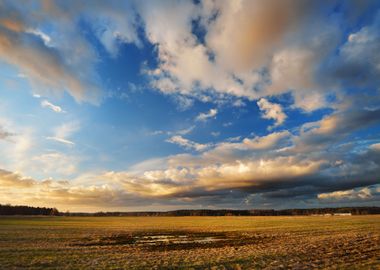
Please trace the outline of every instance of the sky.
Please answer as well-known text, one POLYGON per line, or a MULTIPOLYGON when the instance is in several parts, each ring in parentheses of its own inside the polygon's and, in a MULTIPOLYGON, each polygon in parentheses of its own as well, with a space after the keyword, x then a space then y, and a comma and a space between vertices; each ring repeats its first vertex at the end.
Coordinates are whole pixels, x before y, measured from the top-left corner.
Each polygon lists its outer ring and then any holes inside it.
POLYGON ((380 2, 376 0, 318 1, 287 0, 185 1, 100 1, 94 0, 21 1, 1 0, 0 5, 0 204, 6 204, 57 207, 60 211, 134 211, 217 208, 247 209, 271 209, 346 206, 380 206, 380 2))

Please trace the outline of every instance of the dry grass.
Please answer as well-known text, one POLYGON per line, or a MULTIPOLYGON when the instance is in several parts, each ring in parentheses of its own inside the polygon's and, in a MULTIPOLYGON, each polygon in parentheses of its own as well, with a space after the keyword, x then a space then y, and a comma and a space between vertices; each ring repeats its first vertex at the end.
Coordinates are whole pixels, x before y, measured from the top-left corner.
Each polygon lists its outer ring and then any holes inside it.
POLYGON ((5 217, 0 218, 0 261, 1 269, 167 269, 312 269, 378 269, 380 265, 380 216, 352 216, 350 217, 119 217, 5 217))

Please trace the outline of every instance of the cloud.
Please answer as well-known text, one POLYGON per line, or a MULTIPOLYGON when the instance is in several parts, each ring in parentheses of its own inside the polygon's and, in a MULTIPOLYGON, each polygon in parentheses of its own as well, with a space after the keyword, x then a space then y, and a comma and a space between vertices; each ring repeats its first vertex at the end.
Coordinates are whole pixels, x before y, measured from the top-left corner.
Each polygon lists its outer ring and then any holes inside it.
POLYGON ((377 85, 379 83, 380 69, 380 58, 376 52, 380 50, 380 35, 378 29, 380 26, 380 13, 378 12, 371 23, 362 27, 362 28, 349 34, 344 44, 339 48, 338 55, 331 63, 329 66, 330 70, 330 80, 337 80, 344 86, 350 86, 354 85, 358 87, 370 88, 377 85))
POLYGON ((380 151, 380 143, 375 143, 377 144, 373 144, 370 146, 370 150, 371 149, 375 151, 380 151))
POLYGON ((187 128, 171 131, 169 131, 157 130, 150 133, 150 135, 158 135, 165 134, 170 136, 177 135, 185 135, 190 133, 194 130, 196 126, 194 125, 187 128))
POLYGON ((46 139, 51 140, 65 144, 71 146, 75 145, 76 144, 68 139, 70 137, 81 128, 78 122, 69 122, 61 125, 56 128, 55 128, 53 136, 46 137, 46 139))
POLYGON ((54 27, 58 27, 56 23, 60 22, 60 35, 64 35, 71 47, 69 47, 55 36, 49 36, 37 27, 48 14, 41 13, 41 8, 37 5, 28 4, 20 6, 18 3, 7 1, 1 4, 2 11, 0 15, 0 59, 8 63, 17 67, 23 73, 33 86, 35 91, 39 94, 59 94, 66 90, 69 93, 78 101, 87 101, 96 102, 99 92, 95 82, 95 75, 92 65, 94 57, 93 52, 84 39, 74 35, 70 35, 69 29, 73 23, 68 21, 64 22, 60 20, 60 16, 55 17, 54 27), (32 12, 36 11, 37 16, 27 17, 23 16, 22 14, 24 7, 32 12))
POLYGON ((48 108, 57 113, 65 113, 65 111, 59 106, 55 105, 50 102, 46 100, 42 100, 44 101, 41 101, 41 106, 44 108, 48 108))
POLYGON ((265 119, 271 119, 275 120, 274 126, 272 127, 276 127, 280 125, 284 122, 287 117, 285 113, 284 113, 280 104, 272 103, 267 100, 268 99, 262 98, 257 102, 257 104, 262 112, 262 117, 265 119))
POLYGON ((133 44, 142 49, 146 40, 155 47, 157 65, 152 67, 143 66, 142 71, 148 77, 150 86, 173 97, 179 104, 179 108, 184 110, 190 107, 196 99, 216 103, 227 100, 237 106, 244 104, 245 99, 256 100, 270 96, 291 92, 294 98, 294 106, 308 112, 321 108, 335 106, 330 98, 332 94, 344 99, 346 86, 352 83, 365 87, 376 85, 379 60, 375 55, 378 50, 378 14, 366 25, 349 34, 347 40, 342 42, 340 25, 351 25, 376 6, 375 1, 369 1, 367 5, 359 5, 354 2, 344 3, 338 11, 335 2, 306 4, 301 0, 267 1, 242 1, 235 2, 223 1, 179 2, 134 1, 118 2, 93 1, 91 7, 82 3, 45 2, 24 5, 10 1, 3 2, 0 17, 1 59, 18 67, 41 94, 69 92, 77 101, 99 102, 100 78, 96 71, 96 64, 99 59, 96 50, 82 34, 78 21, 82 20, 86 22, 99 42, 112 57, 117 57, 122 44, 133 44), (25 16, 25 10, 33 12, 37 16, 25 16), (40 27, 49 21, 48 32, 40 27), (330 16, 331 9, 336 12, 338 16, 330 16))
POLYGON ((145 203, 134 195, 128 195, 125 191, 114 189, 108 185, 98 186, 84 186, 71 184, 67 181, 52 179, 47 179, 40 181, 33 179, 29 177, 25 177, 20 174, 0 169, 0 190, 3 202, 20 205, 25 204, 35 206, 48 206, 57 207, 62 211, 67 209, 76 210, 95 211, 101 207, 108 208, 112 206, 123 206, 128 204, 133 201, 136 205, 145 203))
POLYGON ((277 51, 273 56, 270 66, 271 83, 266 90, 268 94, 279 94, 291 90, 295 100, 294 106, 308 112, 328 106, 324 97, 325 92, 318 84, 315 80, 317 63, 321 57, 320 53, 322 53, 320 48, 307 48, 291 47, 289 48, 285 48, 280 51, 277 51))
POLYGON ((380 110, 350 109, 351 110, 334 113, 325 117, 319 121, 306 123, 301 128, 301 133, 299 137, 295 137, 295 151, 307 151, 326 148, 328 146, 338 142, 343 139, 351 133, 355 131, 379 124, 380 110))
MULTIPOLYGON (((181 137, 171 138, 172 142, 201 152, 194 154, 179 154, 145 161, 124 171, 108 171, 84 175, 65 184, 60 184, 55 179, 45 183, 7 171, 1 179, 9 184, 0 187, 0 192, 6 202, 13 202, 17 197, 26 203, 35 200, 73 209, 121 209, 127 205, 132 208, 153 206, 159 204, 164 207, 187 205, 191 207, 202 205, 240 207, 243 201, 254 207, 262 207, 271 201, 271 207, 284 206, 283 202, 284 198, 293 198, 299 202, 316 206, 321 202, 376 202, 378 190, 368 187, 377 183, 377 176, 380 172, 380 160, 376 150, 370 147, 364 152, 352 152, 355 145, 335 148, 333 153, 328 148, 336 146, 335 141, 323 143, 323 148, 313 145, 319 151, 295 151, 299 139, 316 129, 319 134, 332 134, 337 130, 326 123, 306 130, 298 135, 292 134, 288 131, 274 132, 264 136, 240 139, 236 142, 222 142, 206 147, 181 137), (294 145, 294 149, 290 151, 288 145, 294 145), (19 197, 15 196, 16 188, 22 186, 16 190, 19 197)), ((54 151, 35 157, 33 161, 47 173, 58 168, 65 169, 60 174, 69 175, 76 170, 73 166, 79 162, 54 151)), ((295 207, 291 203, 287 207, 295 207)), ((343 130, 345 125, 341 122, 343 130)))
POLYGON ((187 149, 192 150, 201 151, 205 150, 210 147, 210 144, 202 144, 191 141, 182 137, 183 136, 177 135, 175 136, 173 136, 167 140, 166 140, 167 142, 179 145, 187 149))
POLYGON ((250 151, 255 151, 259 153, 261 151, 268 151, 281 148, 281 147, 289 145, 291 136, 291 133, 287 131, 283 131, 279 132, 275 132, 264 136, 257 136, 253 138, 243 138, 239 137, 226 139, 228 140, 215 144, 208 152, 204 153, 204 157, 213 161, 214 162, 227 162, 243 158, 244 156, 243 152, 248 153, 253 153, 250 151))
POLYGON ((8 186, 14 188, 23 187, 25 188, 33 186, 36 182, 33 179, 20 176, 19 174, 0 169, 0 181, 1 187, 6 187, 8 186))
MULTIPOLYGON (((157 3, 154 14, 141 12, 143 20, 148 21, 146 28, 150 42, 157 45, 159 65, 146 74, 151 75, 151 85, 166 94, 180 94, 194 97, 203 100, 217 101, 223 99, 226 95, 253 100, 268 96, 290 92, 294 95, 295 106, 309 112, 321 108, 331 106, 326 97, 326 84, 319 82, 319 76, 326 77, 319 74, 323 59, 339 45, 339 30, 336 22, 325 21, 316 25, 313 21, 322 21, 322 17, 327 15, 328 5, 320 4, 305 5, 302 1, 294 0, 280 2, 268 1, 263 4, 259 1, 241 1, 234 3, 227 1, 202 2, 198 4, 174 5, 165 8, 157 3), (191 31, 195 23, 206 35, 201 38, 191 31), (176 27, 167 27, 169 19, 176 22, 176 27), (165 15, 169 9, 174 15, 170 19, 165 15)), ((235 100, 235 105, 244 104, 235 100)))
POLYGON ((281 43, 287 32, 294 31, 302 20, 303 15, 307 13, 307 5, 302 4, 302 1, 286 1, 279 3, 276 1, 267 1, 263 3, 259 1, 248 1, 232 2, 226 1, 218 3, 216 1, 209 16, 213 15, 215 11, 219 12, 218 16, 215 21, 210 23, 210 28, 206 38, 208 45, 212 48, 215 53, 218 64, 223 66, 230 70, 244 71, 263 65, 277 45, 281 43), (233 43, 229 42, 234 39, 233 43))
POLYGON ((318 194, 318 199, 323 200, 334 200, 338 201, 343 200, 366 200, 370 199, 375 196, 379 196, 380 198, 380 187, 378 186, 371 186, 369 187, 339 191, 336 191, 328 193, 324 193, 318 194))
POLYGON ((204 122, 211 118, 215 118, 218 112, 218 110, 216 109, 210 109, 209 111, 205 113, 201 113, 197 116, 195 120, 198 121, 204 122))
POLYGON ((249 149, 261 149, 259 150, 271 149, 275 147, 278 147, 280 142, 284 139, 286 139, 290 137, 291 136, 290 132, 286 131, 282 131, 280 132, 276 132, 260 137, 256 137, 252 139, 245 138, 243 141, 243 145, 247 147, 249 149))
POLYGON ((65 144, 73 146, 74 144, 75 146, 75 143, 69 140, 63 138, 55 137, 46 137, 46 139, 51 140, 65 144))
POLYGON ((72 175, 77 172, 77 167, 80 161, 80 157, 65 154, 58 152, 48 152, 42 154, 33 156, 29 165, 29 169, 39 168, 40 173, 47 175, 54 173, 56 175, 68 176, 72 175))

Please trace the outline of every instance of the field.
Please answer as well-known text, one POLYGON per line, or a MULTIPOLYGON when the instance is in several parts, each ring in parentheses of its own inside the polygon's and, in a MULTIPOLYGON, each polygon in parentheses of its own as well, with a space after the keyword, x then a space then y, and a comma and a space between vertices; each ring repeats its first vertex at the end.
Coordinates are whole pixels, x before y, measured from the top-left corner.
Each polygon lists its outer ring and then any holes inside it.
POLYGON ((326 269, 380 269, 380 215, 367 216, 327 217, 0 217, 0 269, 7 269, 222 269, 311 269, 315 268, 326 269))

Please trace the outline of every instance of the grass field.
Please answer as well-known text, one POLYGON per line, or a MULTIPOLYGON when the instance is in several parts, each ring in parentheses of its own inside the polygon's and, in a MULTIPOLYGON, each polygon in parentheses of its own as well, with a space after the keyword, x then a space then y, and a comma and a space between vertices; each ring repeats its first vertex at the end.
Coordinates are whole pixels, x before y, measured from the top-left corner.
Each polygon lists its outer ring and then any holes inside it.
POLYGON ((0 217, 0 269, 7 269, 222 269, 301 269, 324 268, 335 269, 380 269, 380 215, 371 216, 327 217, 0 217))

